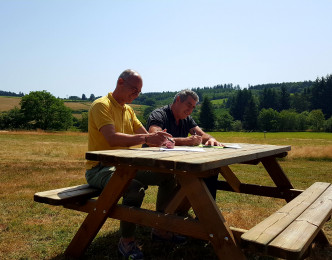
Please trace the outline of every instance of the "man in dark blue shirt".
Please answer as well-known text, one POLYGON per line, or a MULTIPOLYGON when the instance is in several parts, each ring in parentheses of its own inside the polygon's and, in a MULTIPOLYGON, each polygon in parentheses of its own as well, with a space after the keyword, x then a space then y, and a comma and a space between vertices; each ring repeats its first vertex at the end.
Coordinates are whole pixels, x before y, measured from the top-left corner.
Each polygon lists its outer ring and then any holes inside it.
MULTIPOLYGON (((149 116, 146 129, 151 133, 158 131, 165 130, 172 135, 176 146, 192 146, 201 144, 215 146, 224 146, 210 135, 204 132, 197 124, 191 116, 192 112, 199 100, 199 98, 195 92, 187 89, 185 89, 177 93, 172 104, 154 110, 149 116), (191 136, 187 136, 190 132, 191 136)), ((213 176, 208 178, 204 179, 207 186, 213 198, 216 199, 216 186, 217 176, 213 176)))

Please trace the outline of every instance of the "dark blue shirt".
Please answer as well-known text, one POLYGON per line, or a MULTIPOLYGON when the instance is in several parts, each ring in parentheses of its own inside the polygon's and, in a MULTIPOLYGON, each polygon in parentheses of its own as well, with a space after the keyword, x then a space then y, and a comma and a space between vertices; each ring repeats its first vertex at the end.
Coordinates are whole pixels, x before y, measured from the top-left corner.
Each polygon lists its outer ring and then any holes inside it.
POLYGON ((187 137, 190 129, 197 126, 196 122, 194 120, 191 116, 188 116, 187 118, 179 120, 179 124, 177 125, 170 105, 166 105, 151 112, 147 122, 147 126, 146 129, 149 130, 150 125, 155 125, 160 127, 162 129, 167 129, 167 132, 171 134, 174 137, 187 137))

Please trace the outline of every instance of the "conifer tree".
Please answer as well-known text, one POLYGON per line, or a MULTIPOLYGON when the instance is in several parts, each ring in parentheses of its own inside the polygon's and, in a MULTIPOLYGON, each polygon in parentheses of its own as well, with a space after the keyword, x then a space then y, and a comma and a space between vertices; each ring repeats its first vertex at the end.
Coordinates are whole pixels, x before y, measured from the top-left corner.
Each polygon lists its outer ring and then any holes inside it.
POLYGON ((289 109, 290 107, 290 95, 285 85, 282 85, 281 89, 280 98, 280 111, 289 109))
POLYGON ((203 129, 207 131, 210 131, 214 129, 215 125, 215 115, 213 111, 212 104, 209 99, 208 97, 205 97, 201 107, 200 116, 199 115, 200 124, 203 129))

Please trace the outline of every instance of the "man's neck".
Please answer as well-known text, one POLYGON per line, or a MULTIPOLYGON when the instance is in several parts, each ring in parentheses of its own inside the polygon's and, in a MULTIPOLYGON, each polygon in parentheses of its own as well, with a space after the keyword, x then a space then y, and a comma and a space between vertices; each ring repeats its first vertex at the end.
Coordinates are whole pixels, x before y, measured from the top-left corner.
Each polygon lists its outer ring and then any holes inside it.
POLYGON ((125 102, 121 96, 121 94, 120 96, 117 90, 113 90, 115 91, 112 93, 113 98, 117 101, 119 105, 124 106, 125 104, 125 102))
POLYGON ((171 108, 171 110, 175 119, 177 125, 178 125, 180 120, 176 113, 176 105, 175 107, 174 103, 170 106, 171 108))

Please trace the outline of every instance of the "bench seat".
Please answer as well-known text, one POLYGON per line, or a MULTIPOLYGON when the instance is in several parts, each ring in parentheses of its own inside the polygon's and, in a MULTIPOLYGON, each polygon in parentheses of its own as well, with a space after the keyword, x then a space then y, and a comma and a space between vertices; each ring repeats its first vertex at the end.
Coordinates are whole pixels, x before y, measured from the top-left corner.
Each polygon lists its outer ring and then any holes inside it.
POLYGON ((268 255, 289 259, 301 259, 315 238, 322 228, 324 224, 330 217, 332 213, 332 186, 330 183, 316 182, 287 204, 269 217, 242 235, 241 239, 244 246, 262 253, 268 255))
POLYGON ((91 198, 99 196, 101 192, 101 190, 93 188, 87 184, 83 184, 85 185, 81 185, 52 190, 40 192, 34 194, 34 201, 38 202, 57 206, 60 205, 64 205, 70 203, 83 203, 87 200, 91 198))

